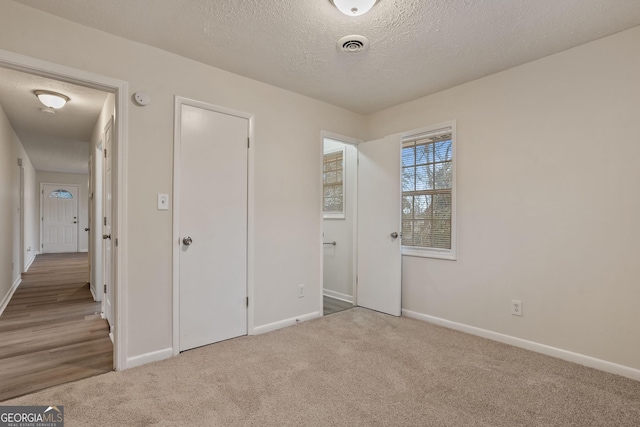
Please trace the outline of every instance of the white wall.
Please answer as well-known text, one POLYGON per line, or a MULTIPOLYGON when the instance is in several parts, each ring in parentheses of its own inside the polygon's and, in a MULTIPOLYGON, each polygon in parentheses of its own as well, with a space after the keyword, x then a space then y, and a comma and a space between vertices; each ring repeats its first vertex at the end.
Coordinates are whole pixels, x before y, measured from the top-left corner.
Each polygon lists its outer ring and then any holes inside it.
POLYGON ((25 179, 25 185, 33 181, 35 173, 34 169, 16 134, 11 126, 1 105, 0 106, 0 207, 0 236, 4 236, 0 241, 0 309, 8 302, 6 298, 14 285, 18 283, 25 264, 33 258, 36 244, 33 239, 36 225, 33 221, 34 216, 33 207, 36 206, 33 193, 25 188, 25 208, 25 256, 23 265, 21 265, 20 240, 20 169, 18 165, 18 158, 22 159, 25 179), (26 251, 31 246, 31 251, 26 251))
POLYGON ((640 368, 639 256, 640 252, 640 121, 638 117, 640 110, 640 26, 548 57, 368 116, 368 139, 453 119, 457 120, 458 150, 458 261, 408 257, 403 258, 403 305, 405 309, 552 346, 634 368, 640 368), (509 312, 511 299, 523 300, 523 317, 513 317, 509 312))
POLYGON ((354 228, 357 180, 357 150, 354 145, 345 144, 329 138, 324 138, 324 152, 328 153, 340 149, 345 149, 344 165, 345 179, 344 183, 345 205, 345 218, 327 218, 323 220, 324 242, 336 241, 336 246, 323 245, 323 287, 326 295, 352 301, 353 295, 354 273, 354 228))
POLYGON ((83 230, 88 226, 88 175, 84 174, 76 174, 36 171, 36 186, 37 190, 39 211, 41 212, 41 206, 42 200, 40 192, 41 184, 46 183, 74 184, 79 186, 79 193, 78 208, 79 213, 78 222, 78 252, 88 252, 88 233, 83 230))
POLYGON ((0 0, 0 48, 49 61, 128 81, 131 92, 147 90, 153 100, 147 107, 129 106, 128 194, 126 212, 129 222, 127 295, 129 305, 127 315, 128 356, 132 357, 170 348, 172 344, 172 212, 156 210, 156 193, 172 193, 173 135, 173 96, 178 95, 245 112, 255 114, 254 158, 255 162, 254 235, 254 325, 260 326, 318 311, 321 294, 320 272, 322 248, 318 217, 320 210, 320 137, 321 129, 358 138, 364 135, 365 117, 330 105, 162 51, 82 26, 7 0, 0 0), (306 284, 306 298, 297 298, 297 285, 306 284))

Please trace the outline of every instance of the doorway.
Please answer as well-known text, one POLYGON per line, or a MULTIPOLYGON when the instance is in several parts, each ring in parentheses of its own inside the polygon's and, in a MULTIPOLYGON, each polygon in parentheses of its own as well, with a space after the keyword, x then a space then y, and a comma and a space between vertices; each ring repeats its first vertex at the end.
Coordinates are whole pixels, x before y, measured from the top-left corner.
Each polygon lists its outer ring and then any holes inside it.
POLYGON ((248 169, 251 116, 196 101, 176 97, 174 179, 174 323, 174 352, 187 350, 247 334, 248 326, 248 169))
MULTIPOLYGON (((114 310, 113 361, 114 368, 119 370, 126 368, 126 342, 124 328, 120 329, 117 321, 126 311, 126 300, 124 292, 126 273, 125 254, 123 250, 126 246, 126 227, 124 209, 126 157, 126 143, 128 86, 127 82, 18 54, 0 49, 0 68, 29 75, 33 79, 42 79, 62 85, 70 85, 81 89, 99 91, 110 94, 113 98, 113 110, 118 118, 113 125, 114 144, 113 151, 113 228, 112 235, 120 240, 120 250, 116 244, 112 255, 113 269, 114 310)), ((41 217, 35 213, 33 222, 25 220, 22 226, 30 234, 34 229, 37 234, 41 217)), ((92 222, 85 227, 87 232, 97 233, 102 230, 101 218, 93 215, 92 222)), ((59 139, 51 137, 50 144, 56 147, 59 139)), ((37 242, 37 250, 41 249, 42 242, 37 242)), ((72 126, 62 126, 59 128, 72 129, 72 126)), ((73 106, 73 97, 68 106, 73 106)), ((83 140, 76 138, 76 143, 83 140)), ((74 105, 85 105, 80 102, 74 105)), ((30 138, 20 138, 24 141, 30 138)), ((62 118, 63 114, 55 117, 62 118)), ((43 88, 55 90, 57 88, 43 88)), ((38 198, 36 194, 36 207, 38 198)), ((31 248, 27 245, 27 251, 31 248)))
POLYGON ((323 131, 322 138, 323 164, 322 169, 322 217, 323 313, 328 314, 334 311, 331 302, 340 303, 339 311, 355 305, 396 316, 401 316, 401 222, 400 217, 401 195, 400 189, 401 135, 390 135, 382 139, 363 142, 323 131), (345 248, 352 250, 337 251, 343 238, 345 248), (336 287, 338 283, 347 284, 340 288, 336 287), (355 155, 350 156, 350 149, 355 155))
POLYGON ((325 137, 323 139, 323 202, 322 206, 323 222, 322 230, 323 234, 323 314, 326 315, 352 308, 355 304, 356 269, 357 191, 357 164, 358 150, 356 145, 347 142, 337 137, 325 137))

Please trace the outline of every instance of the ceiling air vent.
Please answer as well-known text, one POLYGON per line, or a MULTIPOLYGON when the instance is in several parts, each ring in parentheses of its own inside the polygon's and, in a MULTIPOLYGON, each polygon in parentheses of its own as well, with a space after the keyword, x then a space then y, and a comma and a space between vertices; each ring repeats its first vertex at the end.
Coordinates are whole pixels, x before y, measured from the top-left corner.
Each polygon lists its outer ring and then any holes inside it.
POLYGON ((338 49, 344 52, 349 53, 358 53, 365 52, 369 47, 369 41, 365 37, 358 35, 350 35, 342 38, 337 42, 338 49))

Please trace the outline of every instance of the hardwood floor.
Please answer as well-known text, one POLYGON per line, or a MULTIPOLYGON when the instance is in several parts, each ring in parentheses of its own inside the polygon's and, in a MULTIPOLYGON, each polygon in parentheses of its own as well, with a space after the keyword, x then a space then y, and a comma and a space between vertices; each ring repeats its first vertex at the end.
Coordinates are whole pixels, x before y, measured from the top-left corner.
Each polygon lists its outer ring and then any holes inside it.
POLYGON ((352 303, 347 302, 326 296, 323 296, 323 314, 326 315, 331 314, 355 307, 352 303))
POLYGON ((22 282, 0 318, 0 401, 56 385, 111 371, 113 349, 109 334, 108 322, 100 317, 101 303, 93 301, 87 282, 88 270, 86 253, 46 254, 38 256, 27 273, 23 274, 22 282))

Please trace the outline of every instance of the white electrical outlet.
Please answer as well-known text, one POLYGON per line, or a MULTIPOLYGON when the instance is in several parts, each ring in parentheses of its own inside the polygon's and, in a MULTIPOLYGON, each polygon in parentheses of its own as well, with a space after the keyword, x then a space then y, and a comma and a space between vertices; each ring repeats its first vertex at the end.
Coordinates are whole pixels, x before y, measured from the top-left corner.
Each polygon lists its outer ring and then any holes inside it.
POLYGON ((522 316, 522 301, 518 300, 512 300, 511 305, 511 314, 517 316, 522 316))
POLYGON ((305 296, 305 285, 303 284, 299 284, 298 287, 298 297, 301 298, 305 296))

